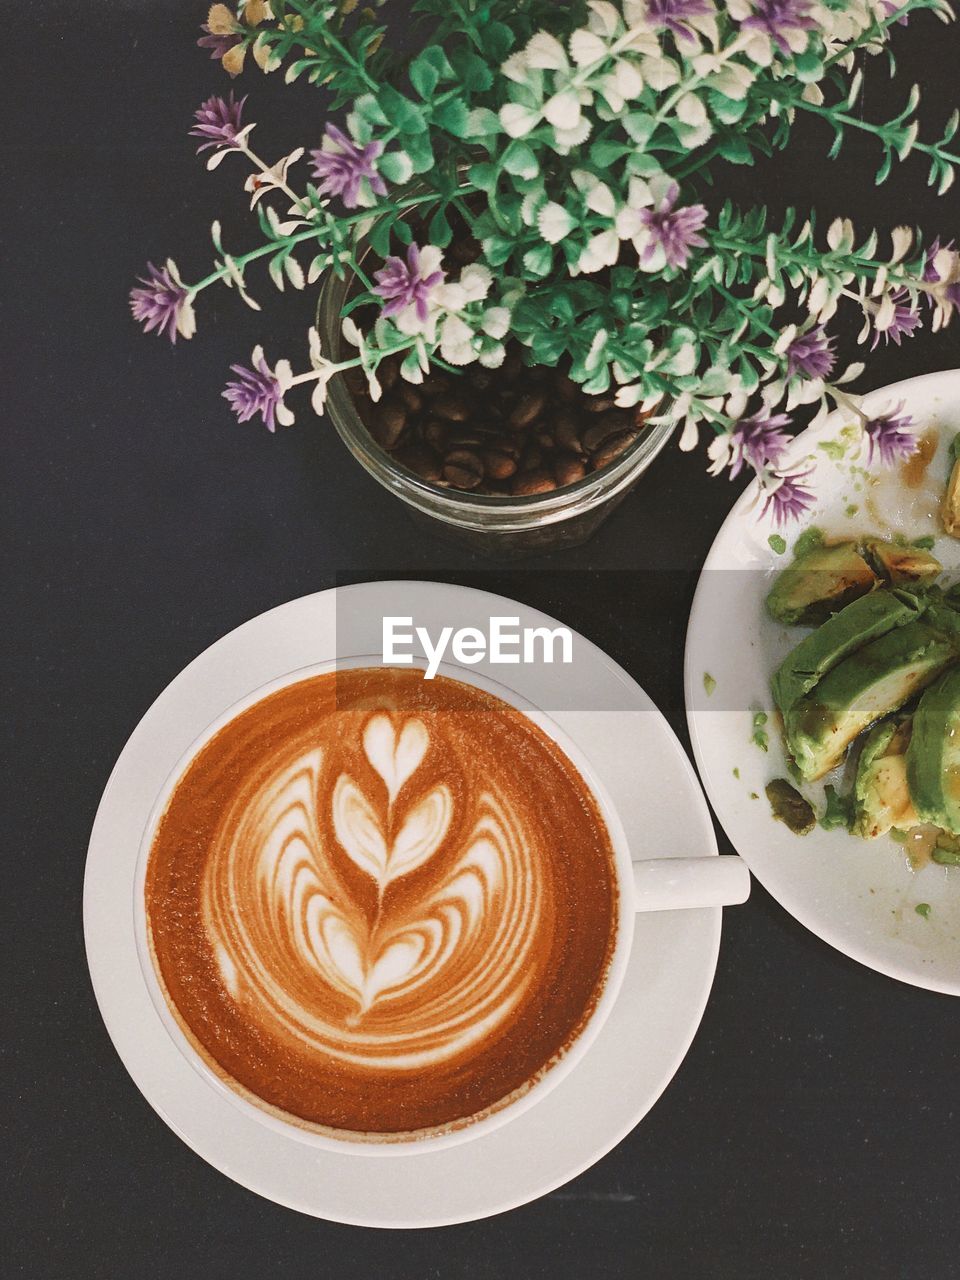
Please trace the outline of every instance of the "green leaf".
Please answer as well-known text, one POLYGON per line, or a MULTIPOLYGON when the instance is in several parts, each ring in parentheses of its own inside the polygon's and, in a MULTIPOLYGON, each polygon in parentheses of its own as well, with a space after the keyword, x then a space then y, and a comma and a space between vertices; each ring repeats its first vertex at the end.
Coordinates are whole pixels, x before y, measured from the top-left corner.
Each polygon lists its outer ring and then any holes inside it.
POLYGON ((492 22, 481 29, 479 35, 486 54, 492 61, 499 63, 506 59, 513 47, 515 37, 510 28, 501 22, 492 22))
POLYGON ((491 88, 494 78, 493 73, 485 61, 469 48, 452 49, 449 56, 455 72, 455 79, 469 93, 484 93, 491 88))
POLYGON ((490 267, 496 267, 504 264, 511 256, 515 245, 512 240, 497 236, 492 236, 483 240, 482 245, 486 262, 490 267))
POLYGON ((528 144, 519 139, 515 139, 509 145, 501 158, 501 166, 510 174, 527 179, 535 177, 539 172, 539 165, 534 152, 528 144))
POLYGON ((470 113, 465 103, 459 98, 455 98, 444 103, 434 111, 434 121, 455 137, 464 138, 470 136, 470 113))
POLYGON ((404 140, 404 148, 410 159, 415 174, 427 173, 436 165, 429 133, 407 135, 404 140))
POLYGON ((388 182, 398 185, 402 185, 409 181, 413 171, 412 161, 407 153, 402 151, 393 151, 385 154, 378 159, 377 168, 388 182))
POLYGON ((498 116, 491 110, 487 108, 477 108, 469 111, 468 124, 468 137, 473 138, 486 137, 502 133, 502 128, 498 116))
POLYGON ((488 192, 493 191, 497 186, 499 175, 499 170, 496 164, 485 162, 481 162, 471 166, 468 172, 469 179, 478 189, 488 192))
POLYGON ((623 117, 622 124, 627 133, 638 146, 642 147, 649 141, 656 127, 656 119, 651 115, 639 112, 630 112, 623 117))
POLYGON ((717 150, 723 158, 734 164, 751 165, 755 162, 752 149, 746 138, 736 133, 732 133, 723 137, 717 144, 717 150))
POLYGON ((391 124, 404 134, 421 134, 427 127, 423 109, 388 84, 384 84, 378 91, 377 102, 391 124))
POLYGON ((747 109, 748 104, 746 99, 732 99, 718 93, 712 93, 710 97, 710 107, 715 117, 722 123, 728 125, 736 124, 741 120, 747 109))
POLYGON ((410 64, 409 75, 411 83, 424 100, 429 99, 440 82, 453 80, 456 74, 444 52, 440 47, 435 45, 427 48, 410 64))
POLYGON ((797 78, 803 83, 813 83, 822 79, 824 72, 823 62, 815 49, 813 41, 807 51, 794 57, 794 62, 797 78))
POLYGON ((625 156, 633 152, 634 147, 612 139, 599 139, 591 145, 589 153, 591 162, 599 168, 605 169, 613 165, 625 156))
POLYGON ((370 232, 368 237, 372 250, 381 258, 386 258, 390 251, 390 241, 392 228, 396 215, 390 214, 376 220, 370 232))
POLYGON ((372 124, 384 126, 389 125, 389 120, 381 108, 376 98, 371 94, 365 94, 355 100, 353 107, 353 111, 365 120, 372 124))
POLYGON ((428 238, 430 243, 444 249, 450 242, 452 238, 452 230, 446 215, 446 207, 440 207, 434 215, 429 224, 428 231, 428 238))
POLYGON ((541 278, 549 274, 552 267, 553 255, 552 246, 542 243, 527 251, 523 257, 523 266, 530 274, 541 278))

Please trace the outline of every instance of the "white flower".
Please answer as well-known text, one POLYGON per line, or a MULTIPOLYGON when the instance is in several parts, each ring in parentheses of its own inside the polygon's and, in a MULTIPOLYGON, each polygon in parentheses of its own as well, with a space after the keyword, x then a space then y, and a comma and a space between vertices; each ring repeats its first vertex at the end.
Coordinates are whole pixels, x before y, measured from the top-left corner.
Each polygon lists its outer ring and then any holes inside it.
POLYGON ((476 359, 474 331, 459 315, 450 314, 445 317, 440 327, 440 349, 443 359, 452 365, 459 366, 468 364, 476 359))
POLYGON ((541 30, 531 38, 523 52, 528 66, 539 69, 556 71, 568 68, 569 64, 563 45, 555 36, 541 30))
POLYGON ((616 264, 620 251, 620 241, 615 229, 611 229, 595 234, 588 240, 581 253, 574 270, 579 273, 590 274, 616 264))
POLYGON ((541 235, 547 243, 554 244, 564 239, 576 225, 574 218, 563 206, 556 202, 549 202, 539 210, 537 217, 537 225, 541 235))
POLYGON ((603 38, 594 32, 586 29, 579 29, 573 33, 569 41, 570 56, 573 62, 579 66, 585 66, 601 60, 606 56, 607 46, 603 38))
POLYGON ((300 159, 304 153, 304 148, 299 147, 264 171, 257 171, 250 174, 243 185, 246 191, 252 193, 250 207, 254 208, 260 199, 274 190, 279 189, 287 184, 287 174, 290 166, 300 159))
POLYGON ((510 137, 515 138, 523 137, 530 133, 539 123, 542 115, 540 111, 526 106, 520 103, 507 103, 500 110, 499 117, 505 131, 510 137))
POLYGON ((506 336, 510 328, 511 312, 506 306, 495 306, 487 309, 484 313, 481 323, 482 331, 491 338, 499 340, 506 336))

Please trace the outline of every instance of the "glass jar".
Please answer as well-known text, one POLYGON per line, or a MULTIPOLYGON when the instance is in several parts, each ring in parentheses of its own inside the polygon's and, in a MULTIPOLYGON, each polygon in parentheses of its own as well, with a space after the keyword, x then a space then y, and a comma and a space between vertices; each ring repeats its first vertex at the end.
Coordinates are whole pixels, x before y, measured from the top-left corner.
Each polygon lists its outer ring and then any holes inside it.
MULTIPOLYGON (((667 443, 675 424, 669 423, 645 427, 635 442, 611 464, 567 486, 548 493, 525 496, 482 495, 438 486, 422 479, 393 459, 373 438, 361 418, 345 378, 335 376, 329 385, 325 412, 351 453, 380 484, 404 502, 418 521, 479 553, 497 557, 524 555, 578 545, 587 540, 616 507, 667 443)), ((341 332, 341 310, 353 285, 352 278, 338 279, 332 272, 327 274, 319 298, 318 325, 324 353, 331 359, 340 359, 344 342, 341 332)))

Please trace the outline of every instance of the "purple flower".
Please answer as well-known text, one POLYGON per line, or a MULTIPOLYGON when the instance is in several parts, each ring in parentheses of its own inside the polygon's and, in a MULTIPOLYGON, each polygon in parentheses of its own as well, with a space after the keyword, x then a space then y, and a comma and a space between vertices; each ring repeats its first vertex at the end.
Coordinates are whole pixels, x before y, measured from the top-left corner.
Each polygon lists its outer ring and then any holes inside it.
MULTIPOLYGON (((888 19, 893 17, 898 14, 903 6, 896 0, 880 0, 880 6, 884 19, 888 19)), ((909 18, 909 14, 902 14, 898 19, 899 25, 908 25, 909 18)))
POLYGON ((242 41, 242 36, 237 33, 227 33, 211 32, 209 25, 205 22, 200 28, 206 33, 195 42, 202 48, 209 48, 211 60, 222 60, 229 51, 242 41))
POLYGON ((263 348, 257 345, 252 354, 252 369, 238 364, 231 365, 231 371, 238 376, 236 380, 228 383, 222 394, 241 423, 245 422, 258 413, 269 430, 274 433, 278 421, 282 425, 290 425, 295 417, 283 402, 283 394, 290 384, 290 371, 286 361, 279 362, 275 370, 271 370, 265 359, 263 348))
POLYGON ((189 293, 180 278, 174 263, 169 260, 162 269, 149 262, 146 274, 138 278, 141 285, 130 290, 129 303, 134 319, 143 325, 145 332, 155 331, 175 343, 178 334, 189 339, 195 331, 195 321, 189 293))
POLYGON ((641 237, 645 243, 640 255, 641 266, 650 264, 658 250, 662 250, 666 263, 672 267, 682 270, 687 266, 689 252, 693 248, 705 247, 706 241, 698 233, 707 220, 707 209, 701 204, 675 208, 680 186, 671 181, 659 202, 651 208, 640 209, 637 214, 641 237))
POLYGON ((730 479, 737 478, 746 463, 758 472, 767 467, 776 467, 790 439, 782 430, 793 423, 787 414, 768 415, 762 410, 750 417, 739 420, 730 433, 730 479))
POLYGON ((408 247, 406 261, 396 255, 387 258, 384 268, 375 273, 374 278, 378 283, 372 291, 386 301, 382 314, 387 317, 399 314, 409 307, 413 307, 418 321, 425 325, 429 314, 429 291, 444 280, 445 272, 439 268, 440 253, 434 246, 426 246, 422 252, 425 261, 421 262, 421 250, 413 243, 408 247))
POLYGON ((810 14, 808 0, 754 0, 754 13, 741 23, 742 29, 759 31, 770 39, 785 56, 793 52, 790 36, 813 29, 817 25, 810 14))
POLYGON ((786 349, 787 369, 788 379, 798 375, 811 380, 828 378, 833 370, 836 358, 833 348, 834 339, 827 334, 823 325, 818 325, 803 333, 797 334, 786 349))
POLYGON ((815 498, 813 493, 802 483, 810 473, 803 472, 780 476, 772 475, 763 486, 764 501, 761 512, 764 516, 771 512, 774 522, 779 526, 783 526, 794 520, 801 519, 813 505, 815 498))
MULTIPOLYGON (((936 259, 942 250, 953 251, 955 246, 953 241, 942 247, 938 236, 931 244, 926 255, 922 280, 927 283, 939 283, 942 278, 939 273, 936 264, 936 259)), ((956 281, 946 285, 943 291, 943 298, 949 308, 960 310, 960 281, 956 281)), ((928 295, 928 302, 933 307, 937 306, 936 300, 928 295)))
POLYGON ((714 12, 712 4, 707 0, 649 0, 647 7, 647 17, 655 28, 668 29, 679 39, 692 40, 694 36, 689 24, 691 19, 709 16, 714 12))
POLYGON ((883 466, 892 466, 898 461, 911 457, 916 451, 919 443, 913 419, 902 412, 904 405, 901 401, 894 409, 863 422, 863 429, 867 437, 869 461, 872 465, 876 454, 883 466))
POLYGON ((891 340, 899 347, 904 336, 911 337, 917 328, 922 327, 922 319, 906 288, 899 288, 891 293, 890 297, 894 303, 894 317, 885 329, 875 329, 871 350, 875 350, 882 337, 888 344, 891 340))
POLYGON ((387 188, 374 163, 383 151, 383 144, 375 140, 361 147, 334 125, 327 123, 321 148, 311 151, 314 176, 320 180, 319 193, 341 196, 345 208, 355 208, 360 202, 361 182, 366 180, 373 195, 386 195, 387 188))
POLYGON ((195 113, 196 124, 190 131, 190 136, 206 139, 197 149, 198 154, 209 148, 232 148, 235 144, 242 127, 241 123, 242 111, 247 96, 237 101, 231 89, 229 100, 215 95, 207 99, 195 113))

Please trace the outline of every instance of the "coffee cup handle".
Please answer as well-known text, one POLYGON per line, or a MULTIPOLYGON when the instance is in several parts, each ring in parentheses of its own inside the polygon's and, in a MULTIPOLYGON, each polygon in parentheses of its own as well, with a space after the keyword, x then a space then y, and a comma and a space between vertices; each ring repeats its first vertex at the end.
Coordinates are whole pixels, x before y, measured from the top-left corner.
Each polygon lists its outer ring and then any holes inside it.
POLYGON ((746 863, 737 855, 665 858, 634 861, 634 904, 637 912, 677 910, 741 904, 747 900, 750 890, 750 875, 746 863))

